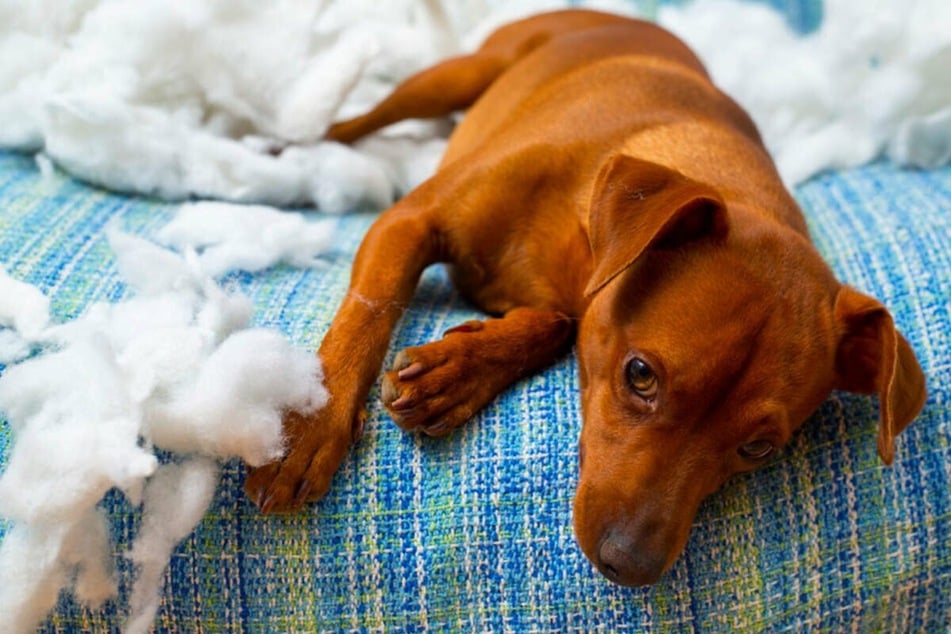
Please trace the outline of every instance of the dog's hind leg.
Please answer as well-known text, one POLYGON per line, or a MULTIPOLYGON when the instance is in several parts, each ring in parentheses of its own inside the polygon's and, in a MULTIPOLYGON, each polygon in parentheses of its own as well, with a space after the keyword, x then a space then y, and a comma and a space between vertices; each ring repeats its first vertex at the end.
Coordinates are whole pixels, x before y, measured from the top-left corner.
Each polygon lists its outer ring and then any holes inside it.
POLYGON ((448 59, 407 79, 396 87, 390 95, 366 114, 332 125, 324 136, 327 140, 349 143, 391 124, 406 119, 431 118, 448 115, 472 105, 506 69, 554 37, 566 33, 622 20, 619 16, 586 10, 566 10, 532 17, 504 26, 489 36, 480 48, 474 53, 448 59))
POLYGON ((478 52, 473 54, 449 59, 433 67, 416 74, 397 86, 391 94, 366 114, 332 125, 324 136, 328 140, 349 143, 391 124, 406 119, 436 118, 466 108, 473 103, 508 65, 504 58, 491 52, 478 52))

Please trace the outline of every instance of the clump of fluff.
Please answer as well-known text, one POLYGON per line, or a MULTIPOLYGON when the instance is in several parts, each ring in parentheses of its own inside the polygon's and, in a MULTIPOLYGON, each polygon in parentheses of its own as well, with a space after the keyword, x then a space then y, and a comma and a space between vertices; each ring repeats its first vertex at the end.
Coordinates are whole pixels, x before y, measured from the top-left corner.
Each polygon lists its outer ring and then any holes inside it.
MULTIPOLYGON (((437 165, 447 128, 415 121, 351 147, 321 141, 331 123, 367 111, 406 77, 446 57, 474 49, 494 27, 530 13, 567 7, 566 0, 460 0, 450 3, 408 0, 306 3, 138 0, 133 7, 121 0, 85 0, 64 6, 57 0, 0 0, 0 21, 14 26, 0 33, 0 146, 39 152, 73 175, 108 187, 177 199, 200 197, 278 205, 315 204, 324 211, 341 212, 363 206, 382 207, 429 176, 437 165), (414 162, 424 169, 403 169, 414 162)), ((815 33, 802 37, 789 30, 778 13, 763 4, 725 0, 700 0, 658 8, 654 2, 590 0, 569 4, 624 13, 647 9, 694 47, 719 83, 753 114, 788 183, 798 183, 823 169, 857 165, 884 154, 903 164, 933 167, 951 161, 951 95, 946 70, 951 59, 951 5, 941 0, 924 0, 911 4, 841 0, 825 5, 823 22, 815 33)))
MULTIPOLYGON (((248 235, 231 235, 225 212, 204 226, 223 254, 208 260, 195 252, 197 237, 184 230, 196 208, 186 208, 169 227, 181 229, 174 241, 185 253, 174 252, 113 228, 107 232, 119 269, 134 294, 121 302, 95 304, 75 321, 50 326, 49 300, 36 288, 0 273, 0 333, 23 342, 19 353, 40 348, 40 353, 7 368, 0 378, 0 407, 11 426, 14 443, 0 481, 0 515, 13 523, 0 549, 0 613, 13 632, 31 631, 54 605, 63 587, 94 607, 117 592, 108 525, 96 506, 109 489, 118 488, 134 505, 143 505, 143 524, 130 554, 139 573, 133 585, 127 631, 147 631, 157 608, 163 574, 175 545, 197 525, 212 500, 219 473, 218 461, 237 456, 252 466, 272 461, 283 455, 282 415, 286 410, 313 411, 327 402, 318 356, 294 347, 279 332, 250 326, 251 304, 247 297, 221 289, 205 271, 206 262, 217 274, 250 260, 242 254, 248 235), (161 465, 155 452, 158 448, 174 453, 174 462, 161 465)), ((310 263, 327 243, 327 226, 291 249, 286 238, 261 245, 252 259, 258 268, 286 259, 310 263)), ((250 211, 254 228, 274 221, 281 231, 306 233, 312 226, 301 217, 261 208, 250 211)))
POLYGON ((802 37, 790 30, 779 14, 767 6, 733 0, 705 0, 678 7, 663 7, 659 15, 660 22, 685 39, 699 54, 719 86, 740 102, 756 121, 786 183, 795 185, 822 171, 858 166, 885 154, 899 164, 933 168, 951 161, 951 87, 947 70, 951 64, 951 6, 942 0, 924 0, 908 5, 880 1, 840 0, 824 3, 822 24, 813 32, 802 37))

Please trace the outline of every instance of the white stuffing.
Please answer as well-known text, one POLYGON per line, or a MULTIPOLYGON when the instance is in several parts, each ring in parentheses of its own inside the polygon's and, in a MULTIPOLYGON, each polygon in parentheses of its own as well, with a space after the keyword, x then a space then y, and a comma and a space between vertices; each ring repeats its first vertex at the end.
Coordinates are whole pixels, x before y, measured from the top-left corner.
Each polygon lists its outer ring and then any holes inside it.
POLYGON ((114 486, 134 495, 138 485, 156 469, 157 461, 151 452, 139 446, 137 415, 122 386, 123 379, 105 337, 79 341, 61 351, 42 356, 9 369, 0 379, 0 406, 6 414, 14 431, 15 445, 0 482, 0 510, 4 517, 29 524, 56 522, 64 523, 97 503, 114 486))
POLYGON ((99 509, 89 508, 67 523, 15 524, 5 537, 0 550, 0 578, 4 579, 0 592, 0 612, 3 616, 3 632, 17 633, 34 631, 39 623, 55 605, 61 588, 71 582, 77 598, 94 609, 117 592, 113 570, 108 522, 99 509))
POLYGON ((478 2, 471 0, 447 11, 434 1, 303 3, 285 0, 265 4, 224 0, 142 0, 130 5, 122 0, 74 1, 64 8, 62 0, 0 0, 0 22, 13 26, 0 34, 0 146, 43 151, 56 163, 76 176, 111 188, 153 194, 172 199, 196 196, 280 205, 315 203, 326 211, 347 211, 357 204, 384 205, 416 183, 398 182, 399 170, 382 157, 319 141, 337 111, 354 112, 380 99, 399 78, 457 50, 456 37, 446 37, 451 15, 467 15, 478 2), (367 174, 387 183, 363 198, 367 174), (275 155, 270 152, 290 145, 297 146, 275 155), (49 15, 65 14, 51 22, 49 15))
POLYGON ((124 626, 126 634, 144 633, 149 631, 159 607, 163 576, 176 545, 191 533, 201 520, 212 501, 220 475, 220 467, 216 461, 203 457, 193 457, 179 464, 173 463, 163 465, 148 482, 144 491, 142 523, 136 538, 127 556, 134 562, 137 572, 130 599, 130 614, 124 626))
POLYGON ((212 202, 196 202, 181 206, 174 219, 159 232, 158 239, 165 244, 179 248, 189 246, 200 250, 199 261, 203 271, 214 277, 235 269, 253 272, 267 268, 281 262, 300 267, 313 267, 319 264, 318 256, 330 247, 334 229, 332 221, 310 222, 301 214, 285 213, 269 207, 212 202))
MULTIPOLYGON (((234 268, 256 271, 279 262, 311 267, 331 240, 330 227, 265 208, 198 202, 184 206, 158 238, 177 253, 112 228, 107 232, 120 272, 136 295, 116 304, 96 304, 74 322, 50 325, 48 297, 0 270, 0 364, 12 364, 0 377, 0 405, 16 439, 0 480, 0 515, 13 522, 0 547, 0 607, 5 631, 28 632, 37 626, 65 587, 93 607, 118 593, 108 524, 97 503, 114 487, 143 509, 142 526, 129 555, 137 568, 126 631, 147 631, 157 611, 164 570, 177 543, 191 532, 212 501, 221 461, 237 455, 254 466, 282 454, 281 411, 319 408, 326 400, 319 361, 272 331, 250 328, 252 307, 248 298, 223 290, 211 279, 234 268), (180 455, 171 464, 158 464, 157 447, 180 455)), ((34 152, 44 175, 58 168, 103 186, 180 200, 195 196, 282 206, 312 204, 329 213, 385 205, 432 174, 445 145, 449 122, 406 122, 349 147, 320 140, 330 122, 367 110, 406 76, 446 56, 473 49, 493 27, 524 15, 569 4, 564 0, 416 0, 324 2, 203 0, 0 0, 0 146, 34 152)), ((858 165, 884 154, 901 164, 934 167, 951 161, 951 5, 943 0, 904 2, 841 0, 825 4, 824 24, 813 34, 795 37, 775 11, 735 0, 699 0, 693 5, 664 7, 656 17, 696 48, 719 84, 750 110, 788 183, 798 183, 823 169, 858 165)), ((605 0, 578 4, 630 13, 637 3, 605 0)))
POLYGON ((283 439, 273 431, 280 429, 282 408, 293 402, 297 411, 308 412, 318 407, 324 396, 312 388, 317 383, 313 355, 299 356, 280 334, 255 328, 233 334, 205 359, 196 376, 186 383, 172 388, 172 398, 149 409, 146 419, 148 434, 159 447, 178 452, 199 451, 204 454, 225 459, 236 455, 250 465, 257 466, 279 459, 284 453, 283 439), (288 377, 310 377, 308 381, 288 380, 288 377))
POLYGON ((5 268, 0 264, 0 287, 3 291, 0 295, 0 364, 8 364, 19 360, 28 356, 35 346, 40 335, 47 327, 49 322, 49 300, 39 289, 10 277, 5 268))
POLYGON ((39 169, 42 179, 47 182, 51 182, 55 174, 55 167, 52 161, 48 156, 41 152, 39 152, 34 157, 38 169, 39 169))
POLYGON ((951 4, 943 0, 917 0, 910 2, 843 0, 823 3, 823 21, 816 31, 804 37, 795 35, 776 12, 766 6, 727 0, 703 0, 679 8, 662 7, 658 20, 683 38, 698 51, 717 82, 752 114, 787 183, 796 184, 823 170, 858 166, 885 154, 901 165, 934 168, 951 161, 951 4))
POLYGON ((0 330, 0 364, 8 364, 19 360, 29 355, 33 348, 30 342, 12 330, 0 330))
MULTIPOLYGON (((458 0, 410 0, 301 3, 290 0, 262 3, 215 0, 141 0, 132 4, 117 0, 0 0, 0 23, 12 25, 0 34, 0 146, 42 152, 75 176, 109 187, 178 199, 196 196, 282 206, 312 204, 326 211, 341 212, 364 206, 380 208, 433 173, 449 128, 436 122, 408 122, 351 147, 320 141, 329 123, 367 110, 408 75, 450 55, 473 49, 496 25, 534 12, 567 6, 566 0, 458 0)), ((788 183, 797 183, 824 169, 858 165, 884 154, 901 164, 934 167, 951 161, 951 26, 951 5, 944 0, 917 0, 913 2, 842 0, 825 4, 823 25, 814 33, 798 38, 771 7, 735 0, 700 0, 661 8, 656 17, 695 47, 719 83, 753 114, 788 183)), ((656 4, 603 0, 574 4, 631 13, 641 5, 656 11, 656 4)))
POLYGON ((47 326, 49 321, 49 299, 38 289, 33 286, 14 279, 9 275, 4 267, 0 264, 0 282, 3 286, 4 293, 0 295, 0 327, 11 327, 22 336, 28 339, 36 338, 47 326))
MULTIPOLYGON (((48 299, 36 288, 0 273, 0 298, 16 300, 0 305, 2 333, 11 333, 44 352, 8 368, 0 376, 0 409, 10 424, 14 443, 0 479, 0 516, 13 522, 0 550, 0 613, 13 632, 31 631, 54 605, 61 589, 69 587, 79 600, 94 606, 117 594, 108 527, 96 506, 110 488, 119 488, 134 506, 143 503, 143 525, 130 555, 140 572, 133 588, 128 631, 146 631, 157 607, 163 572, 174 546, 198 523, 211 500, 218 477, 218 461, 237 456, 252 466, 279 458, 284 448, 280 418, 286 410, 312 411, 327 402, 317 355, 293 347, 279 332, 249 326, 252 307, 247 297, 222 290, 206 273, 193 240, 179 235, 184 256, 113 228, 107 232, 119 269, 136 295, 115 304, 97 303, 72 322, 50 326, 48 299), (156 448, 182 456, 179 464, 159 465, 156 448)), ((286 241, 276 241, 270 263, 288 257, 286 241)), ((323 236, 298 251, 309 264, 323 236)), ((226 245, 233 236, 213 233, 226 245)), ((279 212, 259 209, 262 219, 279 212)))

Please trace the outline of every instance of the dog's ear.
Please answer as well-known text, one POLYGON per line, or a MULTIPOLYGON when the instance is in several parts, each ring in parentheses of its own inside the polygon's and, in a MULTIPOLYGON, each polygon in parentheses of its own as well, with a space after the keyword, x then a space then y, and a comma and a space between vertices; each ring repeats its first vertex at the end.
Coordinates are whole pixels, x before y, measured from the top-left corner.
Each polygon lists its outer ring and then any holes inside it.
POLYGON ((606 162, 600 171, 595 183, 589 213, 589 239, 594 262, 593 273, 585 290, 586 297, 595 293, 633 263, 649 247, 672 248, 707 237, 721 237, 727 233, 726 211, 722 199, 712 187, 696 182, 667 167, 622 155, 616 155, 606 162))
POLYGON ((864 394, 878 394, 880 402, 880 426, 878 438, 878 452, 884 464, 891 464, 894 456, 894 437, 907 427, 923 408, 926 397, 925 377, 909 344, 896 329, 891 315, 881 303, 843 284, 835 299, 834 314, 840 331, 836 359, 837 388, 864 394))

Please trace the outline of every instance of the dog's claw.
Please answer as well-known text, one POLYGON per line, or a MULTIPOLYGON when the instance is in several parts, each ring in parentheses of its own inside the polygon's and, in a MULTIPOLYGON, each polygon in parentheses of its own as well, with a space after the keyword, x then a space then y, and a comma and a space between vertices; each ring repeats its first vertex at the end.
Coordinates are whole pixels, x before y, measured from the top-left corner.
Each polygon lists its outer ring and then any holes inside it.
POLYGON ((430 426, 421 428, 424 434, 434 437, 444 436, 450 429, 448 425, 444 422, 440 422, 430 426))
POLYGON ((390 403, 390 408, 401 411, 405 411, 411 409, 413 405, 413 400, 410 396, 404 395, 398 398, 390 403))
POLYGON ((454 333, 466 333, 475 332, 483 329, 484 323, 478 320, 470 320, 444 331, 444 336, 454 333))
POLYGON ((276 503, 275 495, 272 493, 266 496, 263 501, 259 501, 258 505, 261 510, 262 514, 269 514, 272 510, 276 503))
POLYGON ((359 410, 359 412, 355 418, 351 430, 351 443, 356 444, 361 439, 364 434, 368 414, 365 407, 359 410))
POLYGON ((309 495, 313 488, 313 484, 309 479, 304 479, 299 485, 295 494, 294 501, 294 505, 303 505, 307 500, 309 495))
POLYGON ((263 505, 264 500, 267 492, 267 486, 254 481, 256 480, 255 476, 262 467, 259 467, 251 470, 246 479, 244 487, 245 493, 249 500, 260 509, 263 505))
POLYGON ((411 380, 420 376, 426 372, 427 368, 420 362, 415 362, 410 365, 398 371, 397 375, 400 380, 411 380))

